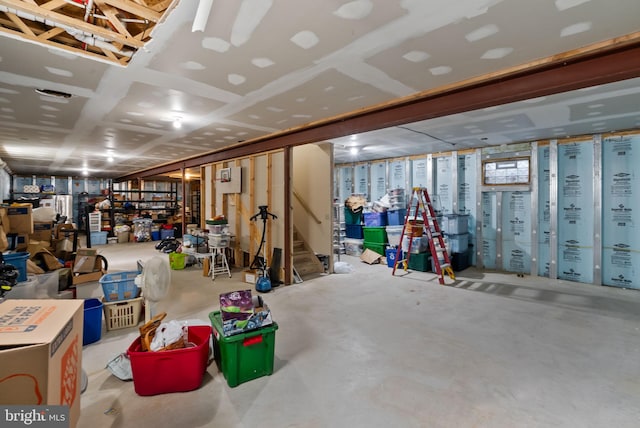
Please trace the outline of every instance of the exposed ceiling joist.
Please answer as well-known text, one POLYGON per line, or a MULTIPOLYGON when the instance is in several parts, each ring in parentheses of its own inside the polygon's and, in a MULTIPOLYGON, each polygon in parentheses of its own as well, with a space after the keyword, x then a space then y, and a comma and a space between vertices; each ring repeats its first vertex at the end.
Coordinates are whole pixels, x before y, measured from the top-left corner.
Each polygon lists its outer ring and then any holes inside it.
POLYGON ((5 20, 0 19, 0 30, 14 36, 22 36, 29 40, 50 45, 69 48, 76 52, 92 56, 96 55, 125 66, 132 55, 149 41, 151 31, 171 3, 154 4, 150 6, 145 2, 126 0, 98 0, 85 2, 73 0, 53 0, 49 1, 23 0, 0 0, 0 11, 9 19, 5 20))

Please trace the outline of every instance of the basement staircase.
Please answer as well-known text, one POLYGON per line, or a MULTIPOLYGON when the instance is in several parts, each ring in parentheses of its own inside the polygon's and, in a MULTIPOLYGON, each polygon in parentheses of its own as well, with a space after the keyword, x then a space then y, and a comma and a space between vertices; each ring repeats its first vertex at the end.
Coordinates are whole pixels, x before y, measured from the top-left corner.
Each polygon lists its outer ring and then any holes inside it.
POLYGON ((324 273, 324 266, 307 243, 302 237, 296 228, 294 227, 294 238, 292 251, 293 259, 293 265, 294 277, 296 284, 306 279, 310 279, 324 273))

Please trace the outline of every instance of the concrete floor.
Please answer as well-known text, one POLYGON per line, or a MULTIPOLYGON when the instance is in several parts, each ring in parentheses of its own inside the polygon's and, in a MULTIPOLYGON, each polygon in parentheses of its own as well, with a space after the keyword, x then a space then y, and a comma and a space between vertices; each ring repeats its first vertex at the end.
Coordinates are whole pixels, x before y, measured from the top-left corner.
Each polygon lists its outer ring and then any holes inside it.
MULTIPOLYGON (((432 274, 413 272, 403 277, 393 277, 386 265, 366 265, 357 258, 342 256, 354 267, 354 273, 329 275, 290 286, 282 286, 264 296, 277 323, 274 374, 230 388, 214 362, 209 366, 199 390, 146 397, 136 395, 133 383, 116 379, 105 367, 109 360, 127 349, 138 333, 136 328, 104 332, 100 341, 83 347, 83 366, 89 377, 88 389, 82 395, 79 427, 391 427, 640 427, 640 292, 582 284, 466 269, 451 286, 440 286, 432 274)), ((219 309, 218 294, 225 291, 252 288, 243 282, 238 268, 231 277, 204 278, 200 269, 192 268, 173 272, 170 297, 157 305, 172 319, 207 319, 210 312, 219 309)), ((151 242, 97 246, 110 262, 110 271, 133 270, 137 259, 145 260, 157 254, 151 242)), ((99 284, 89 284, 81 287, 80 297, 101 296, 99 284)))

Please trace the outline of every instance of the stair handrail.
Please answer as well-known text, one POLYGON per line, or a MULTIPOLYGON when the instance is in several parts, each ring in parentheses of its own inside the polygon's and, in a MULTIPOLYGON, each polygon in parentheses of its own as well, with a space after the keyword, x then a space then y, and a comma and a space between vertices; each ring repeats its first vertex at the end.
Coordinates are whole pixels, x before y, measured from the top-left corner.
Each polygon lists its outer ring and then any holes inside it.
POLYGON ((322 223, 320 219, 313 213, 307 204, 304 200, 297 192, 294 188, 293 193, 294 195, 301 205, 310 216, 314 219, 317 224, 321 224, 322 223))

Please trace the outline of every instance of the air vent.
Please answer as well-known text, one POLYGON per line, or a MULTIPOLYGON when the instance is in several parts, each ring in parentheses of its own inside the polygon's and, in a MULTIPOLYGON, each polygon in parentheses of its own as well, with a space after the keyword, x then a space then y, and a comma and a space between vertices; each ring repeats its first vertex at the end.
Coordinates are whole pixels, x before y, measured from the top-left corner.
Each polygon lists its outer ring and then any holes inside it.
POLYGON ((59 91, 47 89, 35 89, 35 92, 41 95, 58 98, 70 98, 73 96, 69 93, 67 93, 59 91))

